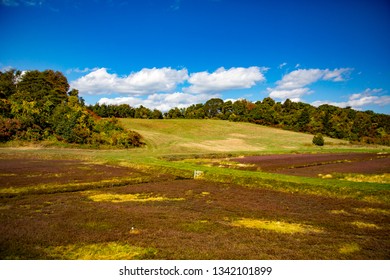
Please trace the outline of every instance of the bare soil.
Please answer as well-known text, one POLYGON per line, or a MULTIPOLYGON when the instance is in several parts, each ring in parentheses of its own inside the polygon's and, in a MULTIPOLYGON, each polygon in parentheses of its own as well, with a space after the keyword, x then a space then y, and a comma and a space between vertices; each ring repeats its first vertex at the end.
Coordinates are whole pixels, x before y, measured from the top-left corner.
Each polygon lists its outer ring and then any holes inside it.
POLYGON ((303 176, 316 177, 320 174, 345 173, 377 174, 390 173, 390 154, 362 153, 334 153, 330 154, 299 154, 277 155, 255 156, 251 156, 240 158, 235 158, 231 160, 245 164, 251 164, 255 166, 249 167, 246 169, 258 170, 275 173, 303 176))

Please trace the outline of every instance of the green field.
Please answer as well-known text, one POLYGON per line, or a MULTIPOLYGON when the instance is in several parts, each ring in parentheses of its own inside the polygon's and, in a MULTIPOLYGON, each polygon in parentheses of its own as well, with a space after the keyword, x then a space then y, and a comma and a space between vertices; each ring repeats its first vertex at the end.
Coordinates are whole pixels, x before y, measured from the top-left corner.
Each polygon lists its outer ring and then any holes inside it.
POLYGON ((328 138, 324 138, 328 145, 323 148, 318 148, 312 145, 312 141, 313 135, 293 132, 289 131, 246 123, 239 123, 217 120, 190 120, 184 119, 162 120, 124 119, 121 121, 124 126, 140 133, 145 137, 148 151, 154 155, 191 154, 202 154, 221 153, 250 154, 289 153, 290 152, 317 152, 326 150, 343 149, 359 149, 362 147, 355 147, 348 145, 348 141, 328 138))
POLYGON ((102 150, 67 148, 47 148, 37 145, 0 148, 0 206, 0 259, 388 259, 390 255, 390 183, 376 180, 374 176, 355 174, 359 180, 349 181, 339 177, 301 177, 241 169, 229 160, 233 157, 248 155, 355 152, 388 153, 390 148, 381 146, 352 145, 345 141, 327 138, 323 147, 314 146, 310 135, 250 124, 213 120, 157 120, 121 119, 121 123, 127 128, 137 131, 143 136, 146 144, 143 148, 123 150, 102 150), (200 179, 193 180, 194 169, 204 172, 200 179))

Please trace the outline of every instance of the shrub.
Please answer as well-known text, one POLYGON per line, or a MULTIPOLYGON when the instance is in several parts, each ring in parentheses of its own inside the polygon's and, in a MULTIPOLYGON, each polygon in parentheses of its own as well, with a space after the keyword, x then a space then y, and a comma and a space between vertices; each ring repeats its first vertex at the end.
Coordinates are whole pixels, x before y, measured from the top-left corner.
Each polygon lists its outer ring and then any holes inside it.
POLYGON ((321 133, 316 134, 313 138, 312 143, 315 145, 319 146, 323 146, 324 144, 324 139, 321 133))
POLYGON ((22 127, 22 126, 19 120, 4 118, 0 117, 0 142, 5 142, 10 140, 14 138, 20 131, 22 127))

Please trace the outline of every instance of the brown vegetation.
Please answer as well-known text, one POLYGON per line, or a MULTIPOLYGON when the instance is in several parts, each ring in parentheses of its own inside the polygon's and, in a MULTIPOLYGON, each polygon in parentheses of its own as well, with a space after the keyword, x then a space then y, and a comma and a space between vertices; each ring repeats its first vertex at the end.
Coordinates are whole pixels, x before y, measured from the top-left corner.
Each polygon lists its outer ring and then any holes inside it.
MULTIPOLYGON (((119 259, 336 259, 388 259, 390 255, 390 209, 389 205, 352 200, 283 192, 258 188, 246 188, 238 185, 210 182, 203 180, 175 180, 171 177, 160 177, 158 182, 132 184, 116 187, 103 187, 98 190, 48 193, 26 193, 11 197, 0 198, 0 259, 104 259, 108 258, 119 259), (95 194, 106 195, 111 199, 93 199, 95 194), (284 226, 315 230, 283 230, 284 226), (259 221, 267 223, 267 227, 259 227, 259 221), (154 199, 139 200, 140 196, 154 199), (266 228, 277 226, 278 230, 266 228), (136 199, 119 199, 131 197, 136 199)), ((29 166, 30 174, 42 174, 42 179, 55 180, 51 176, 43 177, 43 171, 50 170, 55 174, 64 174, 64 178, 58 176, 59 183, 84 175, 83 180, 99 180, 102 171, 108 176, 140 176, 139 172, 128 168, 86 164, 80 161, 36 161, 35 172, 31 166, 33 159, 24 162, 29 166)), ((1 163, 3 170, 0 177, 3 183, 12 178, 9 182, 14 188, 25 186, 24 181, 13 178, 27 176, 22 160, 16 165, 16 161, 3 159, 1 163)))
POLYGON ((298 154, 278 155, 256 156, 251 156, 233 159, 233 160, 243 164, 251 164, 251 169, 284 174, 301 176, 318 177, 318 174, 347 173, 377 174, 390 173, 390 154, 370 153, 333 153, 331 154, 298 154))

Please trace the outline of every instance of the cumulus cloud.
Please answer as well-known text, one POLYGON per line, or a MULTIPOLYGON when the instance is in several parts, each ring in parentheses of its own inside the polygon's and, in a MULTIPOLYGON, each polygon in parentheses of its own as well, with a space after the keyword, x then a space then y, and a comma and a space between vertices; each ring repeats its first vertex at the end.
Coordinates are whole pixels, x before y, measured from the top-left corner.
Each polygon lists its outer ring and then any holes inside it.
POLYGON ((170 109, 175 107, 182 108, 187 107, 191 105, 199 103, 203 103, 212 98, 219 97, 219 95, 199 94, 191 94, 179 92, 174 93, 160 94, 152 94, 146 97, 145 99, 138 97, 131 96, 114 98, 102 98, 97 102, 100 104, 115 105, 124 104, 128 104, 133 107, 138 107, 141 105, 148 108, 153 109, 157 109, 163 112, 169 111, 170 109))
POLYGON ((282 79, 276 82, 276 87, 272 88, 267 88, 270 97, 278 99, 288 99, 300 100, 302 96, 308 94, 312 93, 312 90, 308 87, 309 85, 322 80, 337 82, 344 81, 346 77, 352 70, 351 68, 341 68, 332 70, 326 69, 298 69, 284 75, 282 79))
POLYGON ((100 68, 70 83, 72 88, 77 88, 81 94, 104 94, 117 93, 131 95, 144 95, 159 92, 165 92, 174 91, 177 85, 184 82, 188 77, 188 73, 186 69, 177 70, 165 67, 163 68, 144 68, 138 72, 134 72, 127 76, 119 76, 115 74, 108 73, 106 68, 100 68))
POLYGON ((365 106, 372 105, 377 105, 384 106, 390 104, 390 95, 383 95, 386 93, 382 88, 377 89, 373 89, 367 88, 365 91, 358 93, 351 94, 348 98, 348 100, 343 102, 321 101, 316 101, 311 104, 314 106, 319 106, 325 104, 333 105, 344 108, 349 106, 355 109, 360 110, 365 106))
POLYGON ((220 93, 227 90, 249 88, 253 86, 258 82, 266 80, 262 72, 267 71, 267 68, 254 67, 245 68, 241 67, 226 69, 222 67, 211 73, 205 72, 199 72, 189 75, 187 69, 178 70, 164 67, 162 68, 143 69, 126 76, 120 76, 111 72, 106 68, 86 68, 82 69, 78 68, 68 69, 68 73, 82 73, 86 74, 70 83, 71 87, 78 89, 81 95, 106 95, 115 94, 120 97, 112 98, 105 96, 98 101, 98 103, 113 104, 128 104, 134 107, 138 107, 142 105, 151 109, 157 109, 162 111, 166 111, 174 107, 187 107, 193 104, 203 103, 212 98, 221 97, 220 93), (178 86, 185 82, 181 89, 178 86))
POLYGON ((336 82, 344 81, 346 80, 346 76, 348 76, 353 69, 349 68, 338 68, 340 69, 328 70, 330 69, 323 70, 323 75, 324 73, 323 80, 328 80, 336 82))
POLYGON ((294 88, 292 89, 275 89, 271 91, 270 97, 274 99, 279 99, 284 100, 289 99, 296 102, 300 101, 301 96, 308 94, 310 94, 312 91, 308 88, 294 88))
POLYGON ((192 93, 215 93, 228 90, 237 89, 249 88, 253 86, 258 82, 265 81, 263 73, 269 69, 253 66, 248 68, 238 67, 233 67, 227 70, 223 67, 218 68, 215 72, 211 73, 207 72, 208 71, 194 73, 189 76, 188 82, 192 85, 188 87, 183 89, 185 92, 192 93))

